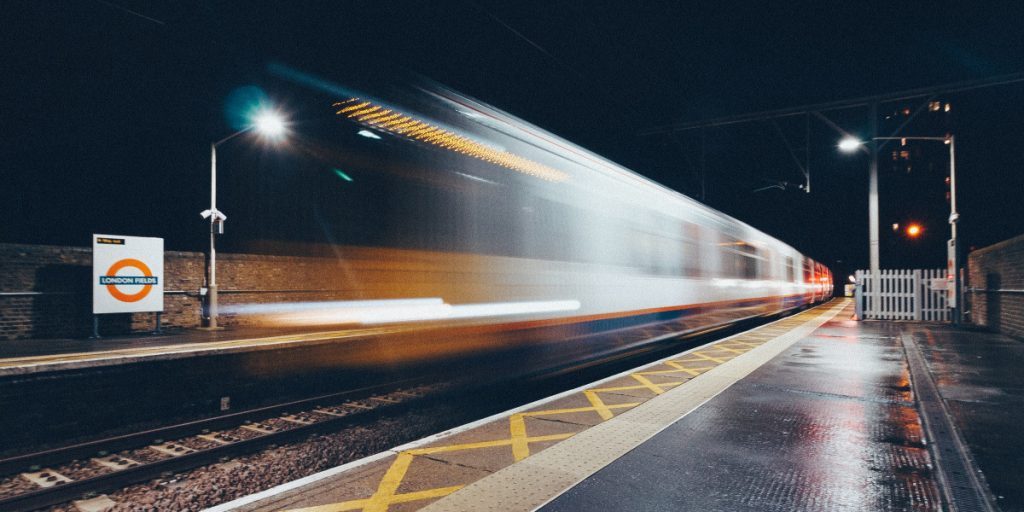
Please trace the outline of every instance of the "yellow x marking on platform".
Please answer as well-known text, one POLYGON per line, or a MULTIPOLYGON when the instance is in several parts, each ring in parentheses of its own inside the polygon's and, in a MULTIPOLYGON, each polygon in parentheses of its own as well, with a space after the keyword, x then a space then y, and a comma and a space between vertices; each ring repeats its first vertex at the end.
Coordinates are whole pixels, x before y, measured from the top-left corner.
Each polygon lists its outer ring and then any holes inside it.
POLYGON ((665 390, 661 386, 654 383, 646 377, 645 377, 643 373, 635 373, 630 376, 639 382, 645 387, 653 392, 657 395, 663 394, 665 390))
POLYGON ((759 342, 755 343, 736 339, 729 340, 718 345, 718 346, 731 345, 741 345, 745 346, 749 348, 753 348, 759 346, 767 341, 772 338, 759 339, 751 337, 759 342))
POLYGON ((743 350, 735 349, 727 347, 723 345, 719 345, 715 347, 717 350, 721 350, 729 352, 736 354, 741 354, 745 353, 745 352, 750 349, 743 350))
POLYGON ((724 359, 712 357, 704 354, 700 352, 691 352, 690 356, 696 357, 698 359, 687 359, 677 360, 680 362, 690 362, 707 361, 711 361, 720 364, 725 363, 724 359))
POLYGON ((676 369, 674 370, 667 370, 663 373, 672 373, 685 372, 692 376, 697 376, 704 372, 713 368, 713 366, 693 368, 684 367, 679 361, 668 360, 663 363, 676 369))
MULTIPOLYGON (((525 421, 525 417, 534 417, 561 414, 588 412, 592 411, 596 412, 603 417, 597 406, 587 407, 534 411, 514 414, 509 418, 512 449, 514 458, 517 462, 530 456, 529 443, 539 438, 531 438, 527 437, 525 421)), ((603 409, 610 413, 610 409, 626 409, 634 407, 640 403, 625 403, 627 404, 604 405, 603 409)), ((573 434, 569 434, 564 437, 569 437, 573 434)))
MULTIPOLYGON (((614 415, 611 410, 613 408, 621 408, 618 406, 608 406, 601 399, 598 394, 600 392, 609 392, 642 389, 650 389, 646 385, 638 385, 636 386, 621 386, 606 388, 597 388, 589 390, 585 390, 583 394, 593 406, 593 410, 599 414, 603 420, 611 419, 614 415)), ((682 382, 674 382, 672 383, 665 383, 662 385, 678 385, 682 382)), ((626 405, 634 406, 638 404, 623 404, 626 405)))
MULTIPOLYGON (((369 498, 292 510, 292 512, 337 512, 360 509, 366 512, 386 512, 390 505, 446 496, 464 486, 459 485, 398 494, 397 492, 415 456, 466 450, 498 447, 514 445, 515 439, 503 439, 492 441, 412 449, 399 453, 382 478, 375 493, 369 498)), ((570 437, 576 433, 567 433, 523 438, 523 443, 558 441, 570 437)), ((538 415, 545 412, 550 413, 554 411, 538 411, 530 415, 538 415)), ((592 410, 592 408, 583 408, 580 410, 592 410)), ((629 404, 630 408, 638 404, 629 404)))

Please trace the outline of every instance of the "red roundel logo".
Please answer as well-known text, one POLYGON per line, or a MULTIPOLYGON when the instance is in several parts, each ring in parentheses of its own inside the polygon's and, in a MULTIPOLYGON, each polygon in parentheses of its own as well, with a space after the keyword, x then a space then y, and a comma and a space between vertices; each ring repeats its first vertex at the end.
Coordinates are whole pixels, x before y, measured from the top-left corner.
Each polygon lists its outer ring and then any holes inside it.
POLYGON ((115 262, 100 279, 100 284, 105 285, 109 293, 116 299, 123 302, 136 302, 142 300, 150 293, 157 278, 153 276, 149 267, 141 261, 133 258, 127 258, 115 262), (134 268, 142 272, 143 276, 118 276, 117 272, 125 268, 134 268), (125 293, 118 289, 117 285, 143 285, 140 291, 133 293, 125 293))

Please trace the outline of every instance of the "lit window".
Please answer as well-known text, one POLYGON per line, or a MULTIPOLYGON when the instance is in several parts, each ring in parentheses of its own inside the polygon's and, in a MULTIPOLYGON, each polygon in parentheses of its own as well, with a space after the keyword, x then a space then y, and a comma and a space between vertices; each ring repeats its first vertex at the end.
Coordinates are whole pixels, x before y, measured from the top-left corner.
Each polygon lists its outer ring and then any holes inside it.
POLYGON ((929 104, 929 110, 932 111, 939 111, 942 107, 942 102, 938 101, 931 101, 929 104))
POLYGON ((951 108, 951 104, 947 103, 946 103, 944 107, 944 111, 946 112, 950 112, 951 108))

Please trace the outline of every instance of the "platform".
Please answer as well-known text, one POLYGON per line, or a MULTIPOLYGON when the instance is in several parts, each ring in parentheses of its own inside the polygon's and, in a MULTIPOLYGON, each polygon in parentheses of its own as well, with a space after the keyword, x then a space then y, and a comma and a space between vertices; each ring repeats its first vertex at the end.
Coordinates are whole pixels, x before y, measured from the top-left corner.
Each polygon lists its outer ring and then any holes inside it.
POLYGON ((71 370, 136 363, 284 348, 290 345, 304 345, 335 342, 342 339, 368 337, 385 332, 394 332, 396 328, 350 328, 333 330, 236 328, 214 331, 194 329, 170 331, 164 334, 152 334, 144 333, 92 339, 37 339, 13 341, 0 345, 0 376, 71 370))
POLYGON ((1024 499, 1018 484, 1024 473, 1024 447, 1017 433, 1024 414, 1024 378, 1018 370, 1024 362, 1024 343, 996 335, 933 325, 853 321, 850 301, 839 300, 617 376, 221 506, 213 510, 391 511, 580 510, 903 510, 985 509, 1022 510, 1024 499))

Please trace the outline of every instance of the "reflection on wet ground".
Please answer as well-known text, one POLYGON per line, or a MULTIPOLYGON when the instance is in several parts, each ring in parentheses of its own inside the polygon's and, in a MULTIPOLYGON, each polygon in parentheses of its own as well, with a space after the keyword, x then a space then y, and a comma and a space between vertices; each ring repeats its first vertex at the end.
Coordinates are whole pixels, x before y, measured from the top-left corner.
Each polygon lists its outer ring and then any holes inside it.
POLYGON ((829 322, 738 383, 553 502, 544 510, 616 509, 621 505, 640 510, 865 510, 941 510, 943 505, 939 484, 926 443, 901 342, 899 325, 839 320, 829 322))

